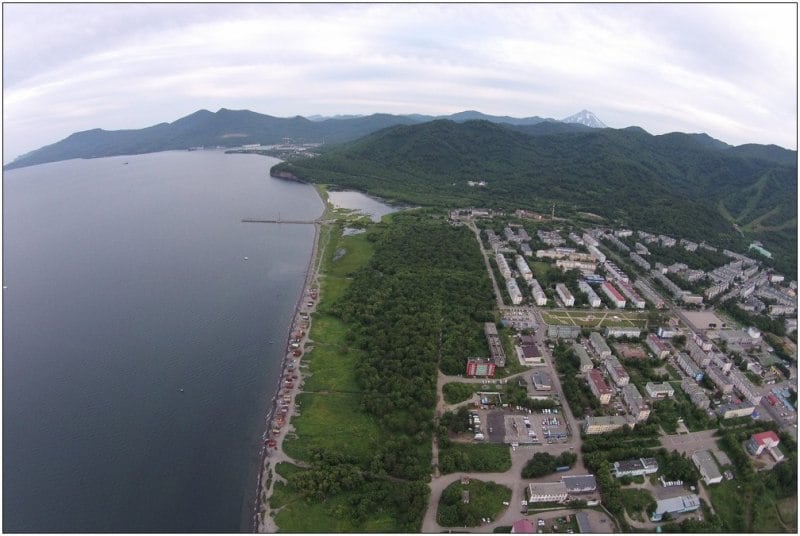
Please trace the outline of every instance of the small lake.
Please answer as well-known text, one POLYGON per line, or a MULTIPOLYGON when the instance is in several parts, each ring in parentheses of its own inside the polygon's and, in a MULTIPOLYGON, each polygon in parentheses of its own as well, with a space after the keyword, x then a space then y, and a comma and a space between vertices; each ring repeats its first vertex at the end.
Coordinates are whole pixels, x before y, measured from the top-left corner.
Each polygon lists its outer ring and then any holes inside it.
POLYGON ((384 215, 400 210, 399 208, 390 206, 380 200, 356 191, 328 191, 330 203, 336 208, 341 208, 355 210, 371 217, 374 222, 379 222, 384 215))

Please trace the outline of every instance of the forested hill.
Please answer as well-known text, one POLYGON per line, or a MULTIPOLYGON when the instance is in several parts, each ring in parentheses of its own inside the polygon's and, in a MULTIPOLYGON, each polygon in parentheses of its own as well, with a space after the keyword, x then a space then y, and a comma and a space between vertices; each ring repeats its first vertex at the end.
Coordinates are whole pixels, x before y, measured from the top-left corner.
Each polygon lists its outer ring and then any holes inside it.
MULTIPOLYGON (((333 144, 354 140, 389 126, 404 124, 419 124, 436 118, 419 114, 405 115, 376 114, 360 116, 309 119, 299 116, 288 118, 275 117, 246 110, 231 110, 223 108, 214 113, 207 110, 201 110, 170 123, 161 123, 147 128, 110 131, 99 128, 75 133, 60 141, 20 156, 3 168, 9 169, 75 158, 92 158, 204 147, 236 147, 249 144, 273 145, 281 143, 288 138, 295 142, 333 144)), ((589 129, 582 125, 566 123, 538 116, 519 118, 486 115, 475 111, 464 111, 445 117, 457 122, 479 119, 522 126, 542 125, 535 132, 572 131, 589 129)))
POLYGON ((288 171, 300 179, 358 189, 383 197, 417 204, 445 206, 484 206, 496 208, 526 208, 547 211, 555 201, 557 216, 581 211, 598 214, 612 222, 683 237, 740 247, 748 240, 760 239, 768 250, 774 250, 791 266, 796 267, 797 193, 797 153, 776 147, 752 145, 732 147, 704 135, 675 133, 653 136, 638 128, 585 130, 560 133, 543 132, 541 125, 500 125, 484 121, 456 122, 441 120, 421 124, 390 127, 315 158, 281 163, 272 172, 288 171), (467 181, 486 180, 486 187, 469 187, 467 181))

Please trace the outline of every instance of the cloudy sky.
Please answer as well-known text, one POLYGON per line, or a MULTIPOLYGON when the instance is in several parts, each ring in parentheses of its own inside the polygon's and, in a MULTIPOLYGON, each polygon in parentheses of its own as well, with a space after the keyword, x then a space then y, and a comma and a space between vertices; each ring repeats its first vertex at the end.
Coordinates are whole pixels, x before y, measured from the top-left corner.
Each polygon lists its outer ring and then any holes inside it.
POLYGON ((797 5, 671 4, 549 4, 545 5, 403 4, 247 4, 237 5, 181 4, 3 4, 3 162, 81 130, 138 128, 175 120, 199 109, 247 109, 275 116, 392 113, 446 114, 472 109, 495 115, 565 117, 587 107, 611 128, 639 125, 654 134, 676 131, 704 132, 729 143, 772 143, 797 149, 797 5))

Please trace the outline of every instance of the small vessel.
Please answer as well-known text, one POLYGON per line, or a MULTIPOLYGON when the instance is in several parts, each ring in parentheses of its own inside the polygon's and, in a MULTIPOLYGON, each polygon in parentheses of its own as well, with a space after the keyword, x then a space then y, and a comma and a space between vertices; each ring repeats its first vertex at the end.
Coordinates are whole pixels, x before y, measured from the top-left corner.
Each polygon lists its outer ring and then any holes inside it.
POLYGON ((249 257, 245 256, 244 259, 245 260, 249 260, 249 257))

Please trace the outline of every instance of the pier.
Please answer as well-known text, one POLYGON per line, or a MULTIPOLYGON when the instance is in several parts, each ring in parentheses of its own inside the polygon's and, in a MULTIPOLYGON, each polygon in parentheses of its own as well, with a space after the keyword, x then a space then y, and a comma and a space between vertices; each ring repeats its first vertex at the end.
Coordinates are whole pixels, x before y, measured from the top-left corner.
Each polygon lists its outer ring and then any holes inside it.
POLYGON ((279 219, 264 219, 244 218, 240 221, 243 223, 262 223, 285 224, 306 224, 327 223, 322 220, 294 220, 290 219, 288 220, 277 218, 279 219))

